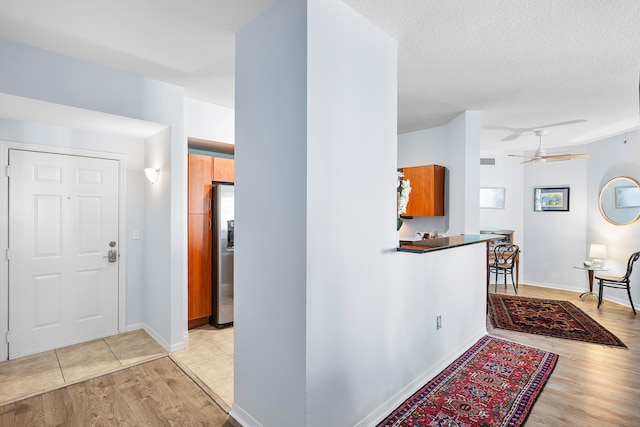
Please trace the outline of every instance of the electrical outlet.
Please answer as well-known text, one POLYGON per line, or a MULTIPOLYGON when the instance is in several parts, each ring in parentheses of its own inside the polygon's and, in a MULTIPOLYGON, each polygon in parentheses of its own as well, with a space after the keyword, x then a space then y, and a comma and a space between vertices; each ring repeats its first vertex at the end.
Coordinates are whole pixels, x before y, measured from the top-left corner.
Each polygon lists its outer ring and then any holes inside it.
POLYGON ((437 330, 441 329, 442 325, 442 320, 441 315, 437 315, 436 320, 436 328, 437 330))

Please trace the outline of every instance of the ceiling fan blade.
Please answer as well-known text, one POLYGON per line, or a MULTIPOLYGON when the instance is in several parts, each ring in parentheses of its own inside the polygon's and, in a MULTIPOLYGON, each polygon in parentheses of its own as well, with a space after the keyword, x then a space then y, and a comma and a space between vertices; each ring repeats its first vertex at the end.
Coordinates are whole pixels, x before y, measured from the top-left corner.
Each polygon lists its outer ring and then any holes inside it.
POLYGON ((484 125, 483 127, 484 129, 499 130, 518 131, 519 129, 496 125, 484 125))
POLYGON ((547 162, 554 162, 563 161, 567 161, 571 160, 571 157, 556 157, 552 156, 550 157, 546 157, 544 160, 547 162))
POLYGON ((571 154, 571 157, 574 158, 589 158, 592 156, 588 154, 571 154))
POLYGON ((502 130, 510 131, 513 133, 500 140, 504 142, 513 141, 517 139, 524 134, 551 127, 561 126, 585 122, 588 121, 585 119, 576 119, 572 120, 548 124, 534 127, 526 128, 512 128, 504 126, 494 125, 484 125, 483 129, 502 130))
POLYGON ((523 132, 520 131, 514 132, 510 135, 500 140, 504 142, 513 141, 517 139, 521 136, 523 132))
POLYGON ((509 154, 508 156, 513 157, 517 157, 530 158, 533 156, 525 155, 521 155, 509 154))
POLYGON ((587 158, 591 156, 587 154, 574 154, 568 153, 570 154, 565 154, 549 155, 545 156, 545 158, 551 160, 555 159, 562 160, 567 160, 575 158, 587 158))
POLYGON ((573 120, 555 123, 545 125, 534 128, 537 129, 544 129, 550 127, 562 126, 566 125, 580 123, 588 121, 584 119, 575 119, 577 120, 573 120))

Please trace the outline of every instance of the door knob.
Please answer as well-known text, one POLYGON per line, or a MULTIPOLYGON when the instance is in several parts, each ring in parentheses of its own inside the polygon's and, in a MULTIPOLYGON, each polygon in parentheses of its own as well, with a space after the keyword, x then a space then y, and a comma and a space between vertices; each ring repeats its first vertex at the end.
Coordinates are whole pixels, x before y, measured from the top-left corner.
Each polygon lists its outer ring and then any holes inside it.
POLYGON ((108 258, 108 262, 113 263, 117 261, 117 250, 113 249, 116 245, 116 241, 110 241, 109 246, 109 247, 113 248, 109 250, 107 256, 102 257, 104 258, 108 258))

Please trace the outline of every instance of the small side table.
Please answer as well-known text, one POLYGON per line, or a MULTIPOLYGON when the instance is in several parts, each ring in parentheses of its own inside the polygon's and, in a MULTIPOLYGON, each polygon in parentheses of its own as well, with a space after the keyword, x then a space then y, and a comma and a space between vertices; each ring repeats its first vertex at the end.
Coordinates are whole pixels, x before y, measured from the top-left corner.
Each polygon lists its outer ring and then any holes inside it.
POLYGON ((601 267, 600 268, 592 266, 588 267, 584 266, 574 266, 574 268, 583 270, 587 271, 588 275, 588 279, 589 291, 585 292, 580 295, 580 299, 584 300, 589 296, 593 296, 597 297, 598 295, 593 292, 593 287, 594 271, 607 271, 609 270, 601 267))

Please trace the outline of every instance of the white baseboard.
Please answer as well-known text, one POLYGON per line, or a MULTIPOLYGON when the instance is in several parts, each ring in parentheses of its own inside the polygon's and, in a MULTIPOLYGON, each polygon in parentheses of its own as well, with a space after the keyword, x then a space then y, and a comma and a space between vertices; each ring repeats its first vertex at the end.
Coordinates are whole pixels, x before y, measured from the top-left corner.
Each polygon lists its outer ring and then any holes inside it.
POLYGON ((408 384, 354 426, 355 427, 367 427, 376 425, 392 412, 407 399, 453 362, 476 343, 481 338, 487 335, 487 330, 484 328, 475 333, 468 339, 430 368, 408 384))
POLYGON ((126 332, 142 329, 146 332, 168 352, 173 352, 184 349, 184 341, 183 341, 172 346, 165 340, 152 328, 147 324, 143 322, 126 326, 126 332))
POLYGON ((143 329, 162 346, 165 350, 170 352, 171 351, 169 343, 160 336, 155 330, 145 323, 143 325, 143 329))
POLYGON ((126 326, 126 332, 136 331, 137 330, 144 329, 144 323, 140 322, 142 323, 140 323, 129 325, 126 326))
POLYGON ((233 403, 231 411, 229 413, 230 416, 234 418, 234 420, 244 427, 263 427, 261 423, 256 420, 239 406, 235 403, 233 403))
MULTIPOLYGON (((576 292, 585 292, 588 290, 586 285, 584 289, 578 289, 560 285, 537 282, 526 282, 527 285, 545 288, 562 290, 576 292)), ((606 289, 603 298, 604 302, 608 301, 627 307, 631 309, 631 306, 629 302, 628 297, 624 296, 625 297, 607 297, 606 289)), ((593 290, 597 295, 598 291, 598 287, 594 280, 593 290)), ((639 304, 635 303, 633 304, 637 306, 639 304)), ((622 292, 627 292, 623 290, 622 292)))
POLYGON ((556 284, 546 283, 542 282, 528 281, 524 284, 531 286, 533 286, 545 288, 562 290, 576 292, 583 292, 588 290, 586 284, 585 280, 585 287, 578 288, 567 286, 556 284))

